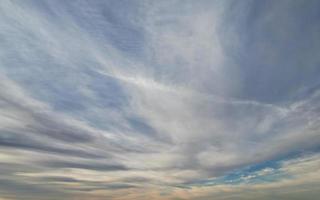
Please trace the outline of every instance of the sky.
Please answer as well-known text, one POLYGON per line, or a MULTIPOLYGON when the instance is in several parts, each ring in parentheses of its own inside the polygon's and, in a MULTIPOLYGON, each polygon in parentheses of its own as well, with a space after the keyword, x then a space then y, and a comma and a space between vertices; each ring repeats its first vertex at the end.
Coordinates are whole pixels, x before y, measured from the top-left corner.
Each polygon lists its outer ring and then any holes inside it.
POLYGON ((234 200, 316 200, 320 193, 320 1, 280 0, 112 0, 1 0, 0 5, 0 200, 234 200))

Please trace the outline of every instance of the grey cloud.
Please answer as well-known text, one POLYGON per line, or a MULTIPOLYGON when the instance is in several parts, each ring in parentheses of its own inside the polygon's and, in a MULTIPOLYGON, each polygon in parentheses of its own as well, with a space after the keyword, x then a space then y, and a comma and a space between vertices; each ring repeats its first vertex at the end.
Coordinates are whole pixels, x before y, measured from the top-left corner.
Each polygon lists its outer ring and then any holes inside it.
POLYGON ((71 156, 87 158, 104 158, 104 156, 93 154, 80 150, 76 150, 59 148, 44 146, 38 143, 35 143, 31 144, 30 141, 25 141, 22 143, 10 141, 0 141, 0 146, 2 146, 8 148, 19 149, 24 150, 28 150, 36 152, 42 152, 52 154, 57 154, 67 156, 71 156))
POLYGON ((5 198, 14 199, 18 198, 29 199, 39 198, 47 200, 52 200, 57 198, 58 197, 62 198, 66 198, 67 195, 64 192, 47 187, 43 185, 35 184, 33 184, 29 182, 25 182, 20 180, 0 179, 0 183, 1 187, 0 186, 1 197, 5 198))
POLYGON ((100 171, 125 171, 130 169, 122 165, 116 164, 107 164, 95 162, 91 162, 85 163, 80 162, 62 161, 41 161, 39 164, 43 166, 53 168, 53 169, 58 168, 58 169, 63 168, 67 168, 84 169, 100 171))
POLYGON ((73 178, 60 176, 47 176, 49 177, 44 177, 38 178, 36 179, 44 182, 62 182, 73 183, 82 182, 78 180, 73 178))
POLYGON ((128 184, 100 184, 96 186, 94 186, 94 185, 90 187, 86 186, 81 187, 71 188, 66 187, 67 190, 72 190, 76 191, 89 192, 97 191, 110 190, 118 190, 125 189, 136 188, 136 186, 128 184))
POLYGON ((30 126, 31 131, 35 132, 36 133, 43 134, 48 136, 65 142, 72 143, 88 143, 93 142, 95 138, 93 133, 90 133, 75 127, 70 126, 65 124, 60 119, 59 121, 56 119, 44 114, 35 114, 34 117, 37 123, 33 125, 30 126))
POLYGON ((120 180, 123 182, 134 183, 143 183, 152 181, 151 179, 143 177, 130 177, 126 178, 120 180))
POLYGON ((80 190, 90 191, 105 190, 118 190, 123 189, 136 188, 136 186, 128 184, 119 184, 115 183, 113 184, 101 184, 98 186, 93 187, 89 188, 81 188, 80 190))
POLYGON ((106 183, 102 181, 97 181, 81 180, 73 178, 61 176, 46 176, 48 177, 44 177, 32 178, 35 180, 40 181, 46 183, 54 183, 58 182, 65 183, 76 183, 80 184, 79 187, 67 187, 63 190, 69 191, 68 190, 82 191, 89 191, 104 190, 123 189, 134 188, 138 186, 134 186, 136 185, 125 183, 127 182, 111 183, 106 183))

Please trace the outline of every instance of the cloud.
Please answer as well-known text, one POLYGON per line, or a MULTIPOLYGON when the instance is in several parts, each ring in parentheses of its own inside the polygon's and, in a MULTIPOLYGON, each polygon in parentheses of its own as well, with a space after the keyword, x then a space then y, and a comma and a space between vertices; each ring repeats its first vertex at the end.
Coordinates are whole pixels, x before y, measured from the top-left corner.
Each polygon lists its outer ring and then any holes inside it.
POLYGON ((79 1, 75 2, 49 1, 38 2, 30 0, 25 2, 5 1, 0 3, 0 123, 0 178, 4 186, 0 191, 0 198, 11 199, 23 199, 24 195, 31 199, 50 199, 46 190, 62 199, 209 199, 213 196, 217 199, 270 199, 273 193, 275 198, 288 199, 294 197, 308 199, 317 195, 318 176, 314 176, 317 171, 319 144, 319 60, 317 54, 319 47, 318 2, 264 1, 163 1, 159 2, 139 1, 79 1), (296 190, 300 183, 302 190, 296 190))
POLYGON ((124 170, 128 170, 127 168, 121 165, 115 165, 96 163, 92 163, 88 164, 71 162, 61 161, 44 161, 40 164, 47 167, 54 168, 66 168, 81 169, 85 169, 99 171, 113 171, 124 170))

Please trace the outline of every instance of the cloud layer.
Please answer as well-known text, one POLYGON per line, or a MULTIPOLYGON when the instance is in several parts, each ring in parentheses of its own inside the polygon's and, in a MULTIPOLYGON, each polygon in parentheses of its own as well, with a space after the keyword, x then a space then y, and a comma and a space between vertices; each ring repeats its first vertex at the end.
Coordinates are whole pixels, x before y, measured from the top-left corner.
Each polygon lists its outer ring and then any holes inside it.
POLYGON ((61 1, 5 1, 0 2, 0 200, 23 199, 67 199, 213 199, 315 199, 320 193, 316 190, 319 186, 320 108, 320 71, 319 2, 315 1, 164 1, 61 1))

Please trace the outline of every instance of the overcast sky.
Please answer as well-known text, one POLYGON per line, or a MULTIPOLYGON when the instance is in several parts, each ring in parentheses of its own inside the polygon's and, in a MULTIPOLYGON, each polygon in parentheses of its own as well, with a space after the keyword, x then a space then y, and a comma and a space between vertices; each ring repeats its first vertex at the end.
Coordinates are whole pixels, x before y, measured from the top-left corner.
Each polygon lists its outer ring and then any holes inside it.
POLYGON ((320 197, 320 1, 314 0, 180 0, 82 0, 47 0, 1 0, 0 5, 0 200, 249 200, 314 200, 320 197))

